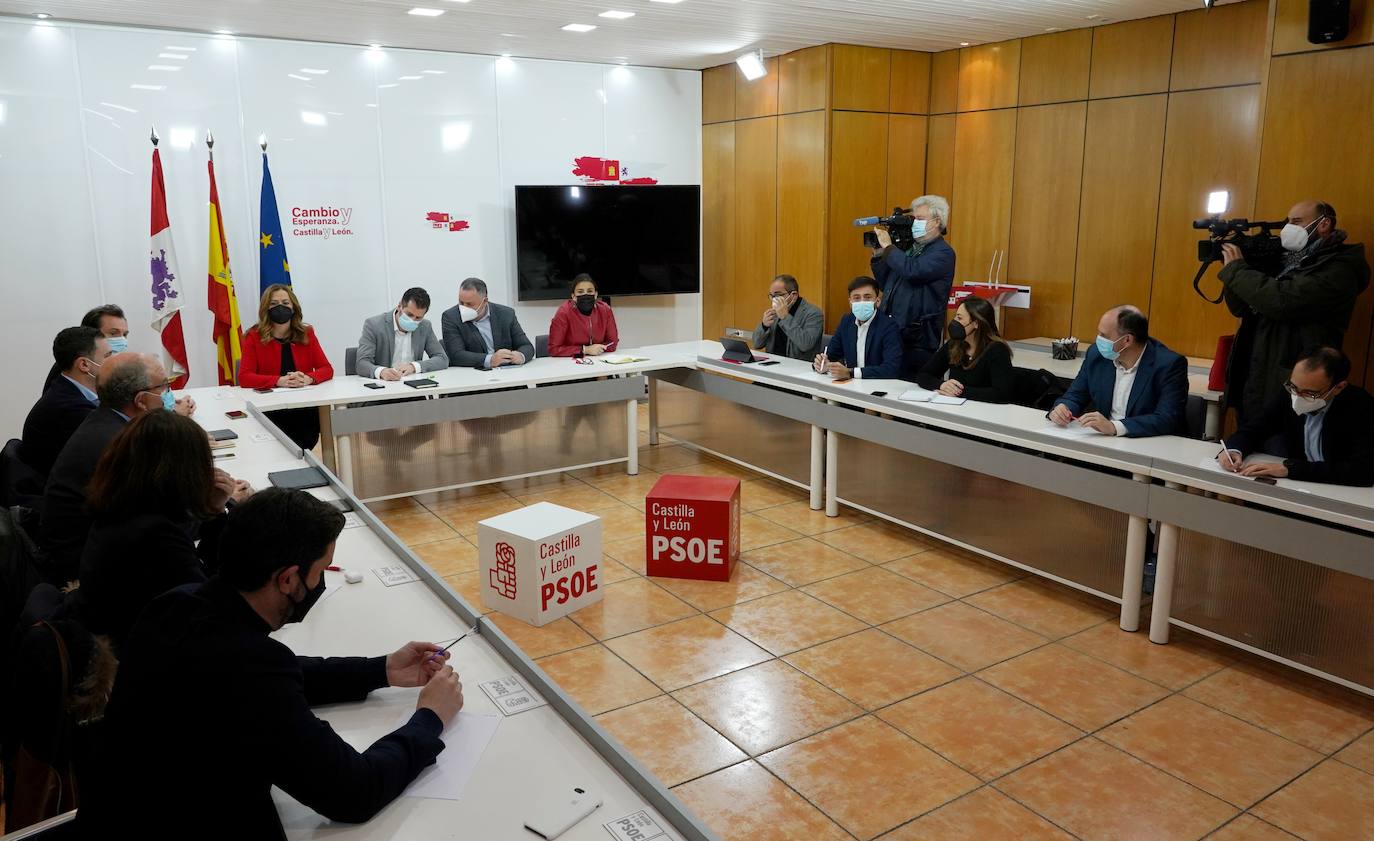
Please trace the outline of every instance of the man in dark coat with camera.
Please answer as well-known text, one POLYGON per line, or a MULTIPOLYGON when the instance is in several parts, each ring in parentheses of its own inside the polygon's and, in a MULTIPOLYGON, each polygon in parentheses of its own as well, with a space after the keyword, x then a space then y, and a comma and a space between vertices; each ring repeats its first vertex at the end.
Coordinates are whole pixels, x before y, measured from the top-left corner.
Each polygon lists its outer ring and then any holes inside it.
POLYGON ((1258 417, 1272 402, 1284 398, 1283 386, 1301 348, 1312 346, 1341 347, 1358 296, 1369 284, 1370 270, 1362 244, 1346 243, 1346 232, 1337 228, 1337 214, 1331 205, 1320 201, 1303 201, 1291 208, 1280 238, 1286 254, 1276 266, 1260 267, 1249 265, 1237 245, 1223 244, 1223 267, 1218 275, 1224 286, 1224 299, 1231 312, 1242 320, 1230 356, 1227 377, 1227 402, 1236 408, 1240 419, 1258 417))
POLYGON ((912 381, 928 359, 941 347, 948 301, 955 274, 955 252, 944 238, 949 222, 949 205, 944 197, 929 195, 912 200, 914 244, 904 251, 893 245, 891 235, 882 228, 875 228, 879 247, 874 249, 870 267, 882 293, 882 312, 890 316, 901 329, 903 357, 901 378, 912 381))

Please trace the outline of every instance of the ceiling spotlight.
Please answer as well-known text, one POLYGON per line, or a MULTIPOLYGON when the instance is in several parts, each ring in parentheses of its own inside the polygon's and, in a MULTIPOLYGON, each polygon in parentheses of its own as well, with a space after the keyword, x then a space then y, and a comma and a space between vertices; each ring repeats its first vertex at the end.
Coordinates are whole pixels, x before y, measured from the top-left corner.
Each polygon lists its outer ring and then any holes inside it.
POLYGON ((232 30, 222 29, 214 30, 214 34, 224 36, 231 36, 235 34, 232 30))
POLYGON ((33 16, 40 20, 46 20, 51 18, 51 14, 47 13, 37 13, 33 16))
POLYGON ((748 81, 753 81, 763 77, 767 74, 767 69, 763 59, 762 49, 739 56, 735 61, 748 81))
POLYGON ((961 41, 959 45, 962 47, 966 47, 970 46, 970 42, 965 41, 961 41))
POLYGON ((614 10, 609 10, 598 14, 599 17, 618 20, 623 20, 634 16, 635 12, 630 12, 614 10))
POLYGON ((589 32, 597 28, 595 25, 582 24, 578 23, 571 23, 560 28, 564 31, 583 33, 589 32))
POLYGON ((407 14, 416 16, 431 17, 436 17, 444 14, 444 10, 422 7, 417 7, 409 9, 407 14))

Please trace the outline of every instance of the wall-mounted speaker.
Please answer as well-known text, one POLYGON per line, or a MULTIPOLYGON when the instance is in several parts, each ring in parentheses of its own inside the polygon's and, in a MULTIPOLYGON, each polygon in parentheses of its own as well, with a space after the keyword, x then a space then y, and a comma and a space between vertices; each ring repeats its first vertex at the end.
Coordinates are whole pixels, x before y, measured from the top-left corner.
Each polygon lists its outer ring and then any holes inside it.
POLYGON ((1350 0, 1309 0, 1308 41, 1315 44, 1338 42, 1348 37, 1350 24, 1350 0))

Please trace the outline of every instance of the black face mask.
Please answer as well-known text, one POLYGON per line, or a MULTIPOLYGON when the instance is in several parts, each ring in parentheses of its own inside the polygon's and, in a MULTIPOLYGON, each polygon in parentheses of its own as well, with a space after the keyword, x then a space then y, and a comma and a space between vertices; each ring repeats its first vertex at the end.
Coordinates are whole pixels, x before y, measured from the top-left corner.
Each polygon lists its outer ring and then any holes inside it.
POLYGON ((292 596, 292 608, 285 621, 288 624, 301 622, 312 607, 318 602, 325 592, 325 580, 322 574, 319 583, 315 588, 308 591, 305 597, 298 601, 292 596))
POLYGON ((590 315, 594 309, 598 298, 594 293, 575 296, 575 304, 578 310, 584 315, 590 315))
POLYGON ((948 331, 951 338, 957 341, 961 341, 967 338, 967 331, 965 327, 962 323, 955 321, 951 321, 948 326, 948 331))
POLYGON ((270 307, 268 311, 268 316, 271 321, 276 324, 285 324, 290 322, 294 314, 293 308, 287 305, 281 304, 270 307))

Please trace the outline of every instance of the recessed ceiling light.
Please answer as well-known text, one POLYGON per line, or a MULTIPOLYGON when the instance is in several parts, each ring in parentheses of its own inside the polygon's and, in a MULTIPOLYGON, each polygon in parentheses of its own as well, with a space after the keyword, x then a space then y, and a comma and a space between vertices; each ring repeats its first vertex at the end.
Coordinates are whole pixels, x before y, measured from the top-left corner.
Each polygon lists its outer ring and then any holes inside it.
POLYGON ((761 49, 737 57, 736 62, 747 81, 753 81, 767 75, 767 68, 763 61, 761 49))
POLYGON ((301 73, 312 75, 324 75, 330 71, 326 69, 310 68, 300 68, 301 73))
POLYGON ((421 7, 414 7, 407 11, 409 15, 429 17, 436 17, 444 14, 444 10, 421 7))
POLYGON ((369 50, 374 51, 382 51, 383 45, 379 43, 372 43, 368 45, 369 50))
POLYGON ((197 52, 197 47, 179 46, 175 46, 169 45, 163 48, 170 51, 186 53, 197 52))
POLYGON ((302 122, 308 125, 315 125, 320 126, 327 125, 327 119, 324 115, 317 112, 303 111, 300 114, 302 122))
POLYGON ((1094 20, 1099 18, 1101 16, 1098 14, 1093 14, 1086 16, 1086 19, 1090 20, 1094 20))
POLYGON ((188 59, 188 55, 181 53, 160 53, 156 56, 161 59, 184 61, 188 59))
POLYGON ((37 13, 33 16, 40 20, 46 20, 51 18, 51 14, 47 13, 37 13))
POLYGON ((571 32, 584 33, 589 32, 597 28, 595 25, 582 24, 578 23, 573 23, 561 27, 562 30, 571 32))
POLYGON ((419 75, 405 75, 398 77, 401 80, 411 81, 416 80, 421 80, 423 77, 419 75))
POLYGON ((398 87, 398 83, 384 83, 377 86, 379 88, 393 88, 398 87))
POLYGON ((218 29, 213 32, 218 35, 229 36, 235 34, 232 30, 222 29, 218 29))
POLYGON ((138 83, 134 83, 130 85, 130 89, 152 91, 160 91, 165 90, 166 85, 154 85, 138 83))
POLYGON ((1054 32, 1059 31, 1059 27, 1048 27, 1043 31, 1048 32, 1054 32))
POLYGON ((445 75, 447 71, 439 70, 426 69, 426 70, 419 71, 423 74, 432 75, 445 75))
POLYGON ((297 74, 291 73, 285 74, 290 78, 306 82, 311 81, 309 77, 297 74))
POLYGON ((970 46, 970 42, 965 41, 961 41, 960 44, 961 47, 966 47, 970 46))
POLYGON ((176 65, 159 65, 149 65, 147 69, 152 71, 173 72, 179 72, 182 68, 176 65))
POLYGON ((615 10, 609 10, 599 14, 598 17, 619 20, 627 19, 634 16, 635 12, 630 12, 615 10))
POLYGON ((500 37, 515 38, 522 38, 527 37, 521 34, 511 33, 500 33, 500 37))

